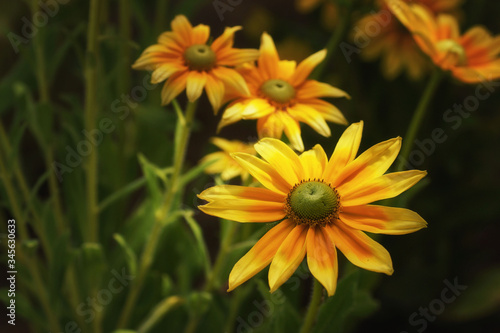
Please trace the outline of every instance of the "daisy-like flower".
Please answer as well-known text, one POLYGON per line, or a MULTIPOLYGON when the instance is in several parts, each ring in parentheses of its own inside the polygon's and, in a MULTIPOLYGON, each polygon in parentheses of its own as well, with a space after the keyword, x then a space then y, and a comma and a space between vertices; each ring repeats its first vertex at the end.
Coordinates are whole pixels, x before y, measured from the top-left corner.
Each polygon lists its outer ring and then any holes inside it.
POLYGON ((500 79, 500 36, 494 36, 482 26, 474 26, 461 36, 456 18, 446 14, 435 15, 428 8, 415 3, 407 4, 400 0, 387 0, 388 5, 401 22, 406 26, 422 51, 428 55, 437 66, 446 71, 450 71, 456 79, 468 83, 476 83, 486 80, 500 79))
POLYGON ((269 273, 269 284, 272 293, 291 276, 307 254, 307 263, 312 274, 325 288, 330 296, 335 293, 338 273, 337 248, 353 263, 361 268, 390 275, 394 272, 389 252, 364 232, 399 235, 414 232, 426 226, 426 222, 416 213, 407 209, 374 205, 369 203, 397 196, 415 184, 427 174, 423 171, 415 170, 384 174, 395 159, 400 149, 401 139, 397 138, 380 143, 367 150, 356 158, 361 138, 363 122, 352 125, 343 133, 329 161, 321 146, 317 145, 299 156, 285 144, 277 139, 266 138, 256 143, 255 148, 264 160, 251 155, 241 153, 233 154, 237 162, 266 188, 260 188, 224 185, 212 187, 201 193, 198 197, 209 202, 199 208, 207 214, 239 222, 280 222, 271 229, 254 245, 252 249, 235 264, 229 276, 229 291, 233 290, 270 264, 269 273))
MULTIPOLYGON (((393 79, 405 70, 410 78, 416 80, 421 78, 428 70, 430 66, 426 61, 425 57, 420 51, 411 34, 394 16, 387 4, 382 0, 377 0, 379 11, 367 15, 360 19, 353 31, 352 38, 354 42, 360 44, 362 58, 369 61, 381 58, 382 73, 388 79, 393 79)), ((431 11, 435 13, 455 13, 463 0, 411 0, 415 3, 419 3, 427 7, 431 11)))
POLYGON ((202 24, 193 27, 184 15, 177 15, 171 23, 172 31, 164 32, 158 39, 158 44, 147 47, 132 67, 139 70, 153 70, 151 81, 154 85, 166 80, 162 90, 162 105, 168 104, 185 89, 189 101, 193 102, 200 97, 204 88, 215 113, 220 107, 227 87, 243 93, 248 93, 248 89, 244 80, 239 73, 230 67, 238 66, 246 62, 255 60, 258 56, 258 50, 250 49, 239 49, 233 48, 234 33, 242 27, 227 27, 222 35, 213 41, 211 45, 207 44, 210 33, 210 28, 202 24))
POLYGON ((207 155, 199 162, 203 163, 213 161, 205 170, 206 173, 211 174, 220 174, 222 180, 227 181, 237 176, 241 176, 242 180, 246 181, 249 175, 248 171, 240 166, 231 156, 232 153, 244 153, 252 155, 257 155, 253 144, 247 144, 237 140, 230 141, 219 137, 215 137, 210 140, 214 145, 221 149, 221 151, 215 152, 207 155))
POLYGON ((342 114, 336 107, 320 98, 325 97, 349 97, 345 92, 328 84, 307 79, 311 72, 326 56, 326 50, 322 50, 308 57, 297 66, 295 61, 280 60, 273 41, 269 35, 265 33, 262 36, 258 66, 251 64, 245 64, 238 69, 245 79, 251 92, 247 95, 238 93, 231 95, 229 99, 236 98, 226 109, 219 125, 219 129, 242 119, 257 119, 257 129, 260 138, 265 137, 281 138, 283 130, 290 141, 294 149, 300 151, 304 149, 299 122, 306 123, 323 136, 330 137, 331 131, 325 120, 341 124, 347 124, 346 120, 342 114))

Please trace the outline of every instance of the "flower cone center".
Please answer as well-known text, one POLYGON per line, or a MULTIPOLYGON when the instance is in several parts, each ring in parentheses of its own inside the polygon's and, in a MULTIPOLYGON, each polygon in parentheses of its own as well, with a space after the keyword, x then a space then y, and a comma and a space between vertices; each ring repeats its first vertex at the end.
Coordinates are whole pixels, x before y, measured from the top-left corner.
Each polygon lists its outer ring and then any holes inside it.
POLYGON ((277 79, 272 79, 267 81, 261 86, 261 90, 265 96, 271 99, 272 101, 283 104, 289 102, 295 95, 295 90, 292 85, 287 82, 283 80, 277 79))
POLYGON ((437 43, 437 49, 444 54, 444 60, 451 63, 453 65, 457 66, 462 66, 467 64, 467 58, 466 53, 462 45, 455 41, 450 39, 445 39, 447 40, 442 40, 437 43))
POLYGON ((311 225, 319 224, 323 225, 338 217, 339 206, 339 196, 336 190, 326 183, 319 181, 309 181, 295 185, 287 198, 287 203, 286 207, 288 212, 289 218, 293 219, 297 223, 307 223, 311 225))
POLYGON ((187 64, 191 70, 200 70, 198 71, 206 70, 210 70, 214 65, 216 60, 216 56, 214 51, 208 45, 202 44, 196 44, 187 48, 184 54, 184 58, 187 64))

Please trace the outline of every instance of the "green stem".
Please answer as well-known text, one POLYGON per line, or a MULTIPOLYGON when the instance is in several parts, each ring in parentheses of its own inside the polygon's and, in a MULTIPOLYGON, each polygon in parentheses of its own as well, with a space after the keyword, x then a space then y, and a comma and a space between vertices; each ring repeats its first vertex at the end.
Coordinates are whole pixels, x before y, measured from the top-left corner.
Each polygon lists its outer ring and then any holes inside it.
POLYGON ((171 310, 176 307, 184 303, 184 299, 178 296, 170 296, 158 304, 153 310, 146 320, 140 326, 137 332, 140 333, 146 333, 152 329, 157 323, 160 320, 171 310))
MULTIPOLYGON (((49 89, 47 77, 46 72, 44 51, 43 48, 43 43, 40 39, 40 35, 33 39, 33 44, 35 53, 36 71, 36 75, 38 84, 40 101, 43 103, 49 103, 49 89)), ((31 5, 31 10, 33 15, 40 10, 38 0, 32 0, 31 5)))
MULTIPOLYGON (((97 100, 97 84, 98 34, 99 10, 99 0, 90 0, 89 19, 87 37, 87 49, 85 73, 85 130, 89 132, 95 129, 96 125, 98 105, 97 100)), ((86 190, 87 196, 86 200, 87 208, 87 223, 88 229, 86 237, 86 242, 97 242, 98 238, 98 197, 97 190, 98 174, 97 170, 98 164, 98 154, 97 147, 94 147, 87 158, 86 173, 86 190)))
POLYGON ((344 9, 344 13, 341 15, 339 25, 336 27, 334 32, 331 36, 326 45, 327 53, 324 60, 317 66, 309 78, 319 80, 320 79, 329 62, 332 60, 342 39, 343 39, 349 27, 349 24, 353 7, 354 0, 346 1, 345 8, 340 8, 340 10, 344 9))
POLYGON ((403 141, 402 148, 397 166, 396 171, 400 171, 404 170, 413 146, 413 144, 420 128, 423 120, 429 108, 429 105, 445 73, 438 69, 436 69, 432 75, 414 113, 403 141))
POLYGON ((314 278, 314 284, 312 297, 309 305, 303 325, 299 333, 307 333, 311 332, 316 320, 321 303, 322 299, 323 290, 323 286, 314 278))
POLYGON ((182 126, 178 126, 179 132, 175 134, 179 139, 175 148, 173 171, 171 178, 170 185, 167 190, 164 204, 156 213, 155 223, 147 241, 146 246, 142 254, 140 261, 137 277, 132 284, 123 309, 118 322, 118 328, 126 328, 131 312, 134 307, 143 285, 145 279, 153 261, 156 249, 159 241, 166 217, 170 210, 174 201, 174 198, 178 191, 178 186, 183 165, 189 137, 194 119, 196 108, 196 102, 189 102, 186 108, 185 116, 181 118, 182 126))

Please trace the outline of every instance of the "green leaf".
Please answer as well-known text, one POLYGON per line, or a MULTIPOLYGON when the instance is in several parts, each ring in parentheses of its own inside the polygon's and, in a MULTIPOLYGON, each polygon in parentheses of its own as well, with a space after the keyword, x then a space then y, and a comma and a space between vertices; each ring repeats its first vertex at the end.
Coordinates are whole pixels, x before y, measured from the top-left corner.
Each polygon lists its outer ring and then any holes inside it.
POLYGON ((153 164, 148 161, 141 153, 138 157, 144 175, 146 179, 147 185, 148 190, 155 206, 160 204, 162 200, 162 190, 159 184, 158 179, 158 175, 162 173, 160 169, 153 164))
POLYGON ((137 258, 135 253, 121 234, 115 233, 113 237, 123 250, 129 271, 130 271, 131 275, 135 276, 137 271, 137 258))
POLYGON ((102 278, 105 272, 106 267, 103 250, 101 244, 95 243, 83 243, 80 252, 80 264, 81 274, 85 279, 87 287, 87 292, 91 294, 91 289, 101 284, 102 278))
POLYGON ((372 297, 369 291, 360 289, 360 282, 361 272, 358 268, 357 270, 349 274, 339 281, 335 295, 327 299, 320 309, 316 325, 313 332, 316 333, 336 333, 347 332, 354 327, 351 326, 375 312, 380 304, 372 297))
POLYGON ((184 217, 187 223, 191 229, 196 240, 197 244, 202 256, 203 264, 205 271, 205 276, 208 277, 210 273, 210 260, 209 253, 203 238, 202 231, 196 220, 193 217, 193 213, 194 212, 190 211, 186 213, 185 212, 184 217))

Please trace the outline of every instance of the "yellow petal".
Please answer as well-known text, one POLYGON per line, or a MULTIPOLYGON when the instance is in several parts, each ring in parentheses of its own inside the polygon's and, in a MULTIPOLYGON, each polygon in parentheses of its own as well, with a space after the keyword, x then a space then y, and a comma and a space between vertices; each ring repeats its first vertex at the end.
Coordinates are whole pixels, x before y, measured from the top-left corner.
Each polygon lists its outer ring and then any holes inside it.
POLYGON ((303 224, 296 226, 291 230, 286 238, 282 243, 275 255, 271 263, 269 270, 269 284, 271 293, 275 291, 293 274, 304 258, 306 251, 306 237, 309 226, 303 224))
POLYGON ((263 33, 261 39, 260 55, 258 61, 258 65, 261 70, 270 78, 277 78, 277 72, 279 64, 279 57, 275 45, 271 36, 266 33, 263 33))
POLYGON ((246 170, 265 187, 273 191, 283 195, 287 195, 290 189, 292 188, 272 166, 268 163, 252 155, 244 153, 233 153, 232 155, 235 160, 240 164, 242 168, 246 170))
POLYGON ((414 232, 426 227, 427 225, 426 221, 417 213, 408 209, 402 208, 371 205, 356 206, 343 207, 340 217, 342 221, 352 228, 374 233, 388 234, 393 235, 400 235, 414 232))
POLYGON ((222 50, 226 48, 231 48, 233 45, 234 36, 235 32, 236 32, 242 29, 242 27, 240 26, 237 26, 233 27, 226 27, 222 35, 215 39, 212 44, 211 47, 213 51, 217 53, 222 50))
POLYGON ((298 103, 292 107, 287 109, 290 115, 299 121, 307 124, 312 127, 315 131, 324 136, 327 137, 331 135, 331 132, 329 127, 325 120, 319 112, 309 106, 305 104, 298 103))
POLYGON ((335 183, 339 173, 347 164, 355 159, 361 140, 363 128, 363 121, 350 125, 344 132, 340 138, 330 159, 324 171, 323 178, 328 182, 335 183))
POLYGON ((190 71, 187 77, 186 88, 186 93, 188 98, 191 103, 198 99, 201 95, 205 86, 207 80, 207 76, 205 72, 190 71))
POLYGON ((302 101, 302 103, 307 105, 318 111, 325 120, 339 124, 347 125, 348 123, 346 119, 339 109, 333 105, 325 101, 318 99, 311 99, 313 100, 302 101))
POLYGON ((267 116, 275 111, 275 107, 269 104, 268 100, 256 98, 248 102, 242 112, 243 119, 256 119, 267 116))
POLYGON ((312 149, 305 152, 300 155, 301 162, 304 172, 304 179, 322 179, 322 175, 327 162, 327 158, 325 153, 322 147, 317 144, 312 149))
POLYGON ((313 80, 307 80, 298 90, 297 88, 296 97, 298 100, 319 98, 322 97, 342 97, 351 98, 348 94, 342 90, 334 87, 328 84, 320 82, 313 80))
POLYGON ((162 99, 162 105, 167 105, 178 95, 186 88, 186 84, 187 78, 189 72, 185 71, 187 72, 177 73, 169 78, 165 83, 161 93, 162 99))
POLYGON ((295 226, 295 223, 288 220, 284 220, 275 226, 264 235, 234 266, 229 276, 229 287, 228 291, 231 291, 255 275, 268 265, 272 260, 282 243, 295 226))
POLYGON ((217 131, 218 132, 224 127, 228 125, 232 124, 242 119, 242 110, 244 109, 245 105, 246 104, 238 102, 233 104, 232 104, 227 107, 224 112, 222 116, 222 118, 218 126, 217 131))
POLYGON ((223 66, 238 66, 248 62, 251 62, 255 60, 259 57, 259 51, 254 49, 236 49, 230 48, 232 49, 224 49, 217 52, 217 64, 223 66))
POLYGON ((267 137, 280 139, 283 133, 284 128, 284 124, 282 123, 280 115, 276 112, 263 117, 259 118, 257 122, 257 129, 259 138, 263 138, 267 137))
POLYGON ((192 36, 191 43, 194 44, 205 44, 208 40, 210 34, 210 30, 209 26, 201 24, 198 25, 192 29, 192 36))
POLYGON ((282 60, 278 62, 278 68, 279 78, 282 80, 289 81, 290 77, 291 78, 295 71, 296 67, 296 61, 282 60))
POLYGON ((210 187, 197 196, 210 203, 197 207, 207 214, 234 221, 241 222, 273 222, 281 219, 285 217, 284 205, 285 197, 267 189, 228 185, 210 187))
POLYGON ((183 66, 181 66, 175 63, 164 63, 154 70, 152 74, 151 81, 154 84, 159 83, 165 80, 173 74, 183 69, 183 66))
POLYGON ((340 190, 345 188, 348 191, 352 188, 358 187, 364 183, 384 174, 392 164, 396 158, 401 147, 401 138, 397 137, 377 144, 368 149, 342 169, 336 180, 334 185, 340 190))
POLYGON ((301 136, 301 130, 298 121, 289 116, 287 112, 278 111, 276 114, 280 117, 283 127, 285 134, 288 138, 293 148, 298 151, 303 151, 304 147, 303 142, 301 136))
POLYGON ((412 170, 386 174, 364 183, 359 188, 347 188, 343 189, 337 188, 340 194, 343 207, 352 206, 357 206, 367 204, 376 201, 394 197, 405 191, 414 185, 427 174, 426 171, 412 170))
POLYGON ((216 77, 224 82, 231 89, 233 89, 243 95, 249 95, 250 93, 246 83, 242 76, 236 71, 233 69, 220 66, 213 69, 212 72, 216 77))
POLYGON ((265 138, 261 140, 254 146, 256 150, 287 182, 290 187, 292 187, 302 179, 303 171, 299 158, 295 152, 282 141, 272 138, 265 138))
POLYGON ((304 60, 299 64, 294 74, 290 79, 290 83, 295 86, 302 84, 307 78, 315 67, 324 60, 327 52, 326 50, 322 50, 315 53, 304 60))
POLYGON ((334 224, 328 225, 324 228, 324 232, 329 233, 330 238, 334 241, 335 245, 345 256, 350 262, 359 267, 372 271, 392 275, 393 273, 392 261, 389 253, 384 247, 369 237, 361 231, 351 228, 340 221, 336 221, 334 224))
POLYGON ((172 31, 178 34, 179 34, 182 40, 189 45, 193 44, 192 43, 192 36, 191 34, 192 30, 192 26, 188 20, 184 15, 177 15, 171 23, 172 31))
POLYGON ((334 295, 337 286, 338 270, 337 252, 333 240, 328 232, 324 232, 322 227, 317 226, 315 227, 310 227, 308 231, 306 240, 307 246, 307 261, 310 271, 313 275, 325 288, 330 296, 334 295))
POLYGON ((206 85, 205 85, 207 96, 211 104, 215 114, 217 114, 222 104, 224 96, 225 90, 223 82, 220 80, 216 79, 211 75, 207 75, 206 80, 206 85))

